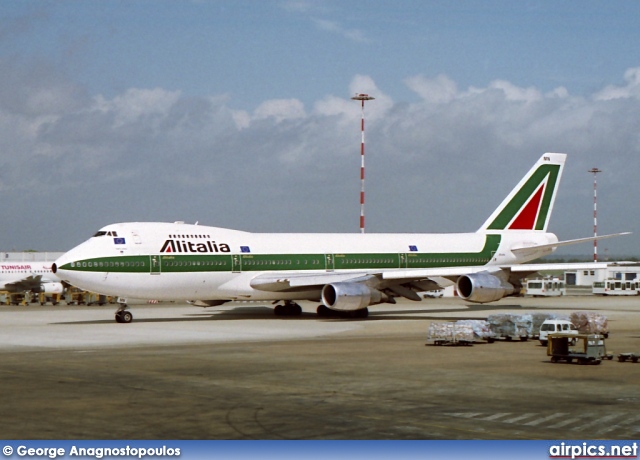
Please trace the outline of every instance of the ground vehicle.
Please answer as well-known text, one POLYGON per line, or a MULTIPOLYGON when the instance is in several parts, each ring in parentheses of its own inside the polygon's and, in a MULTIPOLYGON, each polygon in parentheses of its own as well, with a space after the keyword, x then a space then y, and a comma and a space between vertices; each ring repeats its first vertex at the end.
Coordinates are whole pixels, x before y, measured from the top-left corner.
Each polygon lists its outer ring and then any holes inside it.
POLYGON ((563 280, 556 278, 543 279, 527 280, 525 288, 526 288, 526 295, 537 297, 542 296, 546 297, 553 296, 559 296, 566 295, 566 287, 563 280))
POLYGON ((616 279, 608 279, 604 281, 597 281, 593 283, 592 293, 596 295, 638 295, 640 292, 640 284, 636 281, 627 281, 616 279))
POLYGON ((580 364, 600 364, 603 359, 612 359, 613 355, 606 353, 605 338, 599 334, 580 334, 576 335, 563 333, 559 334, 548 334, 547 356, 551 356, 551 362, 555 363, 561 361, 568 363, 572 363, 574 359, 580 364), (576 342, 574 346, 569 345, 575 340, 576 342))
POLYGON ((578 330, 570 321, 562 319, 546 319, 540 327, 539 340, 542 346, 546 346, 548 341, 548 335, 555 333, 563 333, 573 335, 578 335, 578 330))

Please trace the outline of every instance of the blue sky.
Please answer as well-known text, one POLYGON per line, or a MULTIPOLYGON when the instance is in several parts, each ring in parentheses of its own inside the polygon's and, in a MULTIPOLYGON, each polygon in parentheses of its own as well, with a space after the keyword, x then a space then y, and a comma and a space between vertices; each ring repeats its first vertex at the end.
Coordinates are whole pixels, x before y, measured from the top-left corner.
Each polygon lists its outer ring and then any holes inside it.
MULTIPOLYGON (((634 236, 605 243, 610 254, 640 253, 637 209, 640 108, 640 2, 630 1, 234 1, 98 0, 3 1, 0 18, 0 186, 4 219, 0 226, 0 250, 67 250, 110 222, 136 220, 182 220, 252 231, 359 231, 359 106, 348 99, 354 92, 368 92, 377 98, 367 105, 367 229, 374 232, 474 231, 544 151, 560 151, 570 154, 550 227, 563 240, 592 234, 592 177, 585 172, 595 166, 604 171, 599 177, 599 232, 636 231, 634 236)), ((589 255, 590 245, 570 250, 589 255)))
POLYGON ((624 70, 637 65, 637 21, 640 5, 633 1, 606 2, 596 1, 398 1, 214 1, 141 0, 119 1, 31 1, 5 1, 10 21, 3 34, 3 54, 15 53, 37 59, 46 56, 94 93, 112 96, 131 87, 175 89, 192 96, 229 94, 235 108, 252 109, 265 99, 297 98, 308 104, 328 94, 342 95, 350 78, 357 74, 372 75, 378 85, 399 101, 410 101, 414 96, 398 83, 415 74, 434 76, 444 73, 462 87, 483 86, 498 78, 522 87, 534 86, 545 92, 564 85, 574 94, 589 94, 607 84, 621 82, 624 70))

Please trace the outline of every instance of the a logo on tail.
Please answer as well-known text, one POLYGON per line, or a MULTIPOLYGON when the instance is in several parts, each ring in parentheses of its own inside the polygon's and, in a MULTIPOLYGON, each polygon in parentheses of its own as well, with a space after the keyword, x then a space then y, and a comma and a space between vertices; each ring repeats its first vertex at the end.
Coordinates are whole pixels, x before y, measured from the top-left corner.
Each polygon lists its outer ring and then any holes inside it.
POLYGON ((543 156, 539 161, 512 191, 499 207, 485 223, 481 230, 531 230, 546 231, 548 223, 564 163, 565 154, 549 154, 551 157, 543 156))
POLYGON ((545 184, 542 184, 537 191, 523 207, 508 227, 511 230, 531 230, 535 229, 535 225, 541 208, 542 200, 545 184))

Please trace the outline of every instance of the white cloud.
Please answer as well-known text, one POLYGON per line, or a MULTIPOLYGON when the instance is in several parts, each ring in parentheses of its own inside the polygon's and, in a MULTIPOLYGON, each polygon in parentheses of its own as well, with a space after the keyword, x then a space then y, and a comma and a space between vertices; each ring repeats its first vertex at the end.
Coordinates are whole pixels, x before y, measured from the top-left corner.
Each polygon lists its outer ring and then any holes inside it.
POLYGON ((445 75, 439 75, 432 80, 420 75, 405 79, 405 83, 409 88, 420 96, 426 103, 440 104, 450 102, 456 98, 458 94, 456 83, 445 75))
POLYGON ((306 116, 303 103, 299 100, 295 99, 280 99, 276 100, 269 100, 262 103, 254 110, 254 118, 258 120, 269 118, 273 118, 278 123, 287 120, 292 120, 304 118, 306 116))
POLYGON ((632 68, 626 74, 624 87, 606 87, 591 97, 572 97, 564 87, 544 94, 536 88, 522 88, 500 79, 484 87, 459 91, 456 82, 444 74, 431 79, 419 75, 405 79, 405 84, 422 98, 416 103, 397 103, 368 75, 355 75, 342 95, 326 95, 307 112, 299 99, 266 100, 251 113, 233 109, 230 97, 185 97, 181 92, 156 89, 129 89, 113 97, 70 97, 69 85, 48 86, 31 83, 32 94, 42 94, 48 109, 42 113, 26 110, 30 92, 24 91, 16 98, 0 92, 0 186, 6 215, 18 215, 28 202, 39 221, 57 220, 61 206, 38 207, 51 196, 76 215, 89 216, 98 224, 118 220, 192 220, 259 231, 355 231, 358 227, 360 104, 349 97, 363 92, 376 98, 364 105, 367 119, 367 218, 371 231, 463 231, 476 229, 530 165, 545 151, 566 151, 569 158, 561 193, 552 224, 561 237, 587 236, 589 224, 589 183, 584 171, 596 165, 614 176, 603 179, 603 206, 614 230, 634 230, 638 219, 619 196, 637 196, 640 110, 636 96, 640 71, 632 68), (606 204, 607 194, 617 198, 606 204))
POLYGON ((312 20, 318 29, 342 36, 352 41, 362 43, 369 43, 370 41, 362 30, 358 29, 352 29, 344 28, 341 24, 336 21, 316 18, 312 20))
POLYGON ((180 99, 181 95, 180 91, 171 92, 160 88, 150 89, 138 89, 134 88, 126 91, 123 95, 117 96, 109 101, 101 95, 96 96, 95 101, 95 109, 104 112, 112 112, 115 117, 117 126, 125 125, 136 121, 145 116, 165 116, 174 104, 180 99))
POLYGON ((496 80, 491 82, 488 88, 477 88, 473 87, 468 89, 468 94, 475 94, 493 90, 501 91, 505 96, 507 101, 532 102, 539 101, 542 97, 541 92, 535 88, 521 88, 507 81, 501 80, 496 80))
POLYGON ((608 100, 624 98, 640 98, 640 67, 628 69, 624 74, 624 78, 627 83, 625 86, 618 86, 610 85, 594 95, 594 100, 608 100))

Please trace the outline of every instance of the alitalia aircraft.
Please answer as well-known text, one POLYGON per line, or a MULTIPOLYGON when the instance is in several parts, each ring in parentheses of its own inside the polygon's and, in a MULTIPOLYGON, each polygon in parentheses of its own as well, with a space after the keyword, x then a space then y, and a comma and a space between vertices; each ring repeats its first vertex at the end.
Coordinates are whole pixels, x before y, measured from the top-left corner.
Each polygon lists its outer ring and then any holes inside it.
MULTIPOLYGON (((460 297, 471 302, 490 302, 520 292, 522 278, 541 270, 550 268, 550 264, 522 265, 528 261, 550 254, 556 247, 594 240, 589 238, 559 242, 547 229, 566 156, 560 153, 545 153, 477 232, 457 234, 263 234, 190 224, 142 222, 112 224, 102 228, 93 237, 66 253, 55 262, 53 270, 61 279, 80 288, 107 295, 165 300, 191 300, 201 306, 214 306, 233 301, 262 301, 283 302, 275 307, 275 314, 296 315, 302 312, 296 300, 322 301, 317 311, 319 315, 341 312, 357 317, 368 316, 368 306, 383 303, 394 303, 397 297, 420 301, 419 292, 435 290, 455 283, 460 297)), ((124 304, 116 313, 117 322, 131 322, 132 316, 124 304)), ((555 263, 551 268, 564 269, 555 263)))

